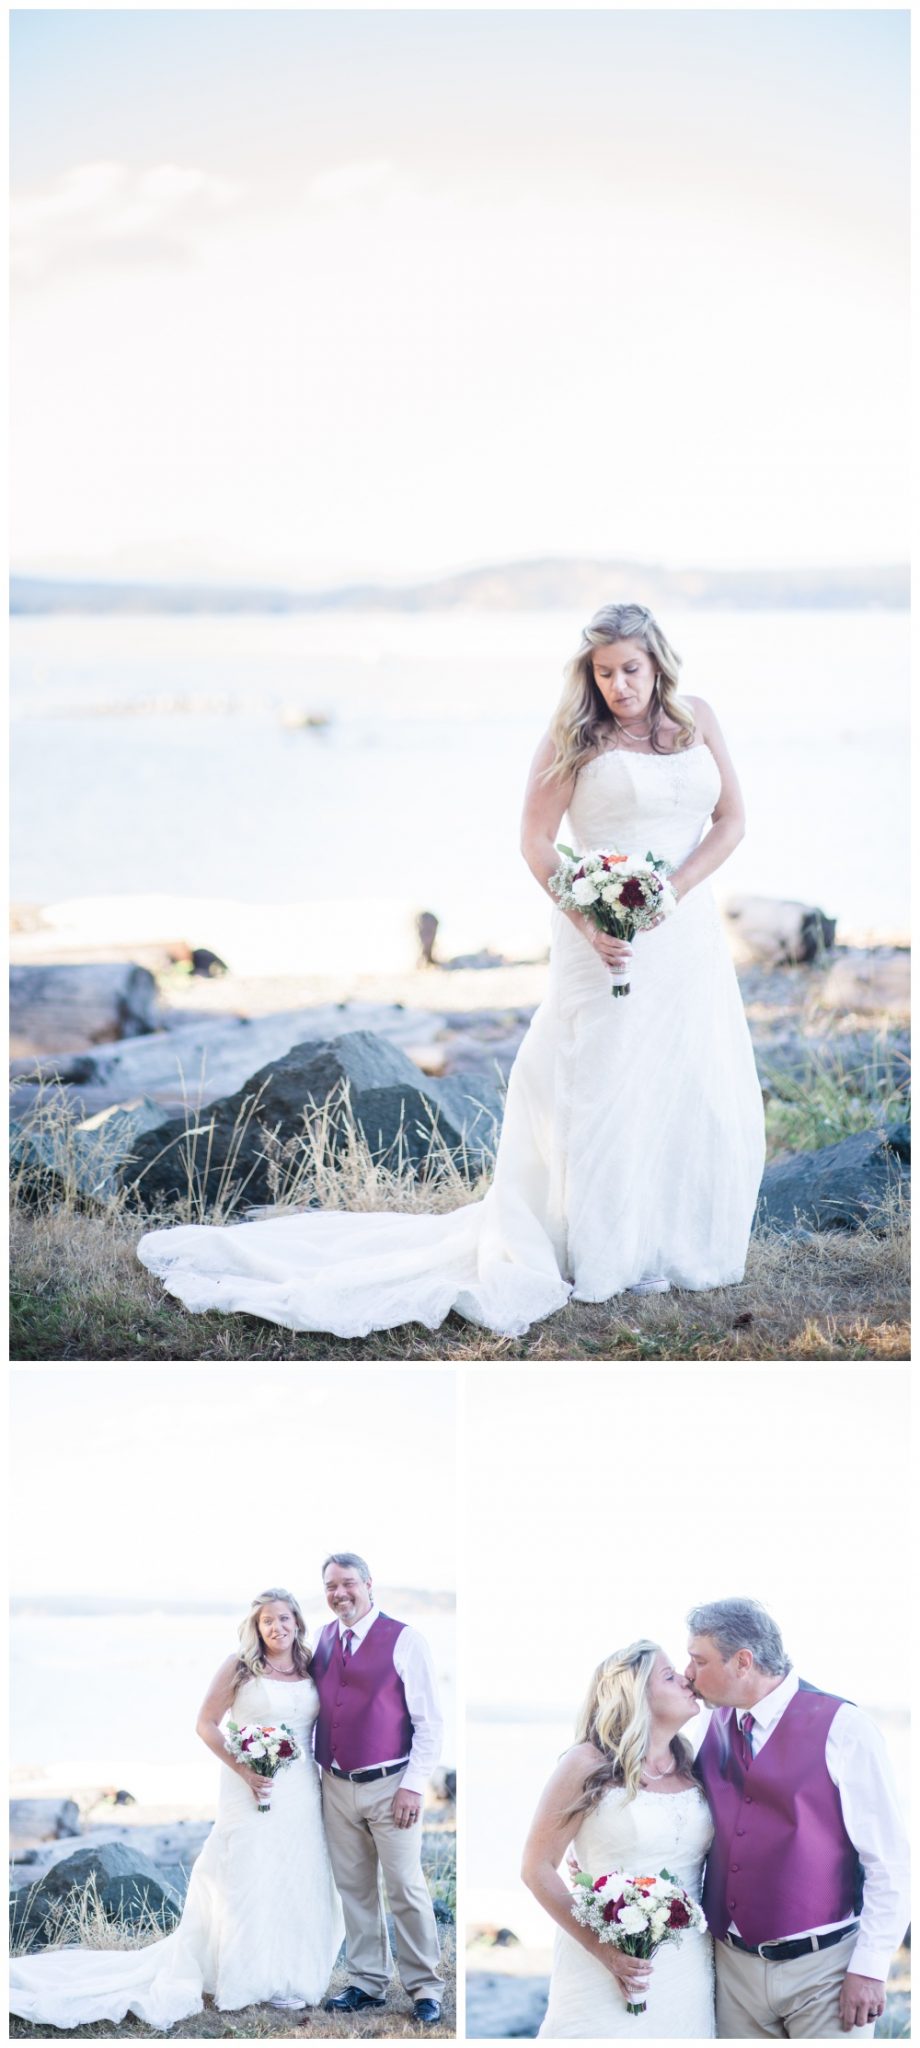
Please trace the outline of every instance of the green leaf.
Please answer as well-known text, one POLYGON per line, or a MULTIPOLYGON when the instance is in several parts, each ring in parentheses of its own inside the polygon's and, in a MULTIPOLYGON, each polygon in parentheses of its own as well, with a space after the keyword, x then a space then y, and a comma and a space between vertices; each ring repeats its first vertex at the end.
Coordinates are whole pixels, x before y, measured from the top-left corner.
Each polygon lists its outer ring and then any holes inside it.
POLYGON ((567 859, 574 859, 578 858, 574 850, 567 846, 557 842, 556 850, 567 859))

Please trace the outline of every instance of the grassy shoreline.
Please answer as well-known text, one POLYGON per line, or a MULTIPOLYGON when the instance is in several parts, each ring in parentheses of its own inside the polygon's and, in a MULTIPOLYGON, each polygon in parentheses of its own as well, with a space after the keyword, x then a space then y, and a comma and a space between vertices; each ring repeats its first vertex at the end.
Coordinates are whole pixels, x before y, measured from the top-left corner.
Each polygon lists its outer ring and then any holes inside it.
MULTIPOLYGON (((319 1333, 296 1333, 248 1315, 192 1314, 173 1300, 135 1258, 136 1241, 151 1224, 235 1220, 243 1211, 231 1187, 218 1208, 204 1204, 201 1154, 207 1137, 191 1126, 184 1197, 154 1215, 143 1215, 116 1190, 91 1203, 80 1196, 74 1164, 74 1113, 65 1090, 50 1082, 33 1107, 34 1128, 53 1140, 56 1180, 41 1191, 14 1173, 11 1246, 12 1362, 118 1361, 467 1361, 808 1359, 817 1360, 909 1359, 907 1203, 895 1197, 877 1227, 797 1238, 758 1228, 751 1242, 745 1278, 738 1286, 697 1293, 681 1290, 659 1297, 620 1296, 600 1304, 573 1302, 520 1338, 495 1337, 452 1314, 437 1332, 413 1324, 346 1340, 319 1333)), ((865 1129, 902 1121, 909 1112, 906 1048, 883 1013, 831 1022, 818 1008, 821 978, 804 967, 750 975, 744 998, 755 1039, 760 1041, 769 1157, 817 1149, 865 1129)), ((332 1104, 287 1140, 278 1176, 278 1207, 441 1213, 486 1192, 487 1174, 472 1186, 446 1155, 420 1180, 410 1168, 388 1172, 375 1163, 346 1106, 332 1104)))

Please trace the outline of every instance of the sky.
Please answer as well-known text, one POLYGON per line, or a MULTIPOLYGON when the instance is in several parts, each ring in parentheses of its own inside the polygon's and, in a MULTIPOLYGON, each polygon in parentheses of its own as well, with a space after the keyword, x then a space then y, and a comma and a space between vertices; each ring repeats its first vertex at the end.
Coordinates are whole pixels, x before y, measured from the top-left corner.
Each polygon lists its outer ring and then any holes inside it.
POLYGON ((506 1368, 472 1379, 467 1391, 469 1457, 476 1467, 478 1509, 467 1538, 465 1579, 471 1699, 485 1708, 556 1709, 573 1722, 592 1670, 605 1655, 643 1635, 660 1642, 676 1663, 685 1652, 689 1608, 714 1598, 746 1594, 762 1600, 778 1622, 799 1675, 868 1706, 904 1708, 908 1700, 910 1614, 905 1575, 909 1542, 908 1374, 903 1368, 798 1365, 707 1366, 527 1369, 526 1379, 506 1368))
POLYGON ((381 1586, 450 1590, 454 1584, 454 1375, 450 1369, 312 1367, 301 1373, 267 1368, 115 1367, 12 1372, 12 1594, 235 1600, 266 1584, 290 1584, 306 1600, 319 1585, 321 1558, 331 1550, 354 1550, 366 1557, 381 1586))
POLYGON ((908 12, 901 10, 116 10, 18 10, 12 34, 14 565, 21 569, 321 582, 356 575, 408 578, 479 562, 557 553, 718 565, 889 561, 906 553, 905 402, 908 12))

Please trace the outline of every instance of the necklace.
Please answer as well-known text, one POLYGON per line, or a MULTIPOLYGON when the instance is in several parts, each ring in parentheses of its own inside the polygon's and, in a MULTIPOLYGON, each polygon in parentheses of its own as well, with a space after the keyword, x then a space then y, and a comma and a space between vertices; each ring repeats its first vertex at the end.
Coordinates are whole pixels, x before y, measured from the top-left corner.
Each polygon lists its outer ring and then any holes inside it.
POLYGON ((277 1677, 285 1678, 289 1678, 296 1675, 296 1668, 293 1664, 287 1672, 271 1664, 270 1660, 266 1659, 269 1671, 277 1677))
POLYGON ((667 1778, 675 1773, 677 1769, 677 1764, 676 1760, 671 1763, 670 1769, 664 1772, 656 1772, 651 1769, 647 1762, 643 1762, 641 1767, 644 1774, 656 1781, 660 1781, 667 1778))
POLYGON ((650 725, 643 733, 632 733, 621 724, 612 713, 613 723, 618 733, 629 741, 639 744, 651 737, 651 729, 650 725))

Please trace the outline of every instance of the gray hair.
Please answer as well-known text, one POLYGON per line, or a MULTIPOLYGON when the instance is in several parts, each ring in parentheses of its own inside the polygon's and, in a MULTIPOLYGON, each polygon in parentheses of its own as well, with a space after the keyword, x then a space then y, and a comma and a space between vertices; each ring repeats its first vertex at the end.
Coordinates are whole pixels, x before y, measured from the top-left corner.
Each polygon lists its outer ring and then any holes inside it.
POLYGON ((371 1575, 368 1565, 360 1556, 354 1553, 333 1553, 326 1557, 323 1563, 321 1576, 324 1580, 326 1571, 332 1563, 342 1568, 352 1568, 358 1572, 366 1584, 370 1584, 371 1575))
POLYGON ((726 1598, 693 1608, 686 1619, 692 1634, 710 1636, 715 1643, 724 1662, 739 1649, 750 1649, 757 1669, 772 1676, 783 1677, 791 1670, 791 1661, 785 1653, 779 1628, 759 1601, 749 1598, 726 1598))

